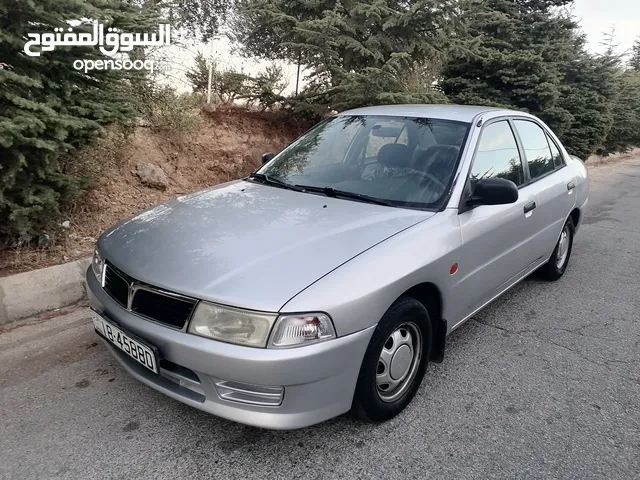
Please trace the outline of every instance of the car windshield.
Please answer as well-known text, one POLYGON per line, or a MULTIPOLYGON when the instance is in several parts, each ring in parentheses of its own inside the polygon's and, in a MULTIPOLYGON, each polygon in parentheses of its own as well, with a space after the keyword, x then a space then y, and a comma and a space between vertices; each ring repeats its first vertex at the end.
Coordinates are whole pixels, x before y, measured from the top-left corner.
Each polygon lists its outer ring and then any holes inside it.
POLYGON ((282 187, 298 187, 303 190, 344 198, 390 205, 431 209, 438 208, 444 199, 453 180, 462 147, 469 129, 468 123, 440 119, 376 116, 345 116, 333 117, 321 123, 293 143, 257 172, 263 182, 282 187))

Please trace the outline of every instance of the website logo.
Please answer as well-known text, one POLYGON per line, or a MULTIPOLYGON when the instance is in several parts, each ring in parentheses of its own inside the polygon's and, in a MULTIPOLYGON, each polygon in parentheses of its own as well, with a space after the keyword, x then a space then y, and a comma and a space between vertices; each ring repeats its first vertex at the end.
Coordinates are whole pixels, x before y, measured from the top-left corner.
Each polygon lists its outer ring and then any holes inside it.
POLYGON ((160 24, 157 33, 127 33, 115 28, 110 27, 105 29, 105 25, 94 21, 92 33, 82 32, 75 33, 73 27, 66 28, 55 28, 52 33, 30 33, 26 36, 31 39, 25 43, 24 50, 25 54, 32 57, 39 57, 42 52, 54 51, 56 47, 71 46, 98 47, 103 54, 109 57, 113 57, 119 54, 132 51, 135 46, 152 47, 169 46, 171 39, 171 24, 160 24))

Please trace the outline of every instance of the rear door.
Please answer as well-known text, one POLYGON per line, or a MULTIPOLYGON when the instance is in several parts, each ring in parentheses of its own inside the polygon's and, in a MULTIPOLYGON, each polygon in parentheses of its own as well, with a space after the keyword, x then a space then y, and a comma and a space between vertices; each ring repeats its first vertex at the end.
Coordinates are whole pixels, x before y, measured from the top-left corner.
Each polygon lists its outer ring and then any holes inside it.
POLYGON ((515 278, 535 262, 537 254, 530 249, 530 243, 536 233, 533 218, 537 214, 534 207, 537 202, 535 187, 528 185, 526 171, 511 123, 506 119, 498 119, 483 126, 472 164, 469 180, 472 190, 474 182, 482 178, 499 177, 513 181, 519 187, 519 198, 516 203, 505 205, 481 205, 459 214, 463 246, 463 261, 459 265, 459 277, 455 288, 459 302, 456 318, 462 319, 495 297, 515 278))
POLYGON ((536 252, 536 256, 547 258, 551 255, 567 217, 575 204, 575 179, 568 177, 566 165, 558 147, 546 132, 541 125, 531 119, 515 118, 514 124, 529 171, 529 184, 536 190, 537 200, 535 214, 532 219, 535 224, 535 239, 532 243, 532 247, 536 252))

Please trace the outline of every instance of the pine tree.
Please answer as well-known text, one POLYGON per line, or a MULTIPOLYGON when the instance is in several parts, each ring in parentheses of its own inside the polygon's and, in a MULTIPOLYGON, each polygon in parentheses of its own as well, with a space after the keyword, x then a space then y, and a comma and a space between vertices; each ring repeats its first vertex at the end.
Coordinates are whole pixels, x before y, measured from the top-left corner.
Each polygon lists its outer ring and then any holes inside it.
POLYGON ((598 150, 599 154, 607 155, 619 152, 626 152, 637 146, 640 146, 640 38, 634 44, 630 60, 625 68, 622 61, 622 55, 618 55, 615 48, 608 48, 601 59, 614 67, 616 72, 614 81, 608 84, 614 88, 615 98, 611 103, 612 117, 612 125, 602 146, 598 150))
POLYGON ((640 72, 640 38, 637 38, 634 43, 632 48, 631 57, 629 61, 629 68, 636 72, 640 72))
MULTIPOLYGON (((130 94, 135 78, 118 71, 84 71, 74 69, 75 60, 94 60, 102 58, 96 49, 82 47, 64 47, 33 57, 22 53, 27 33, 52 32, 54 28, 70 27, 67 21, 100 20, 129 31, 142 31, 155 14, 151 10, 147 15, 128 2, 115 0, 0 0, 0 56, 2 63, 0 70, 0 243, 39 233, 59 217, 61 210, 82 186, 82 181, 63 174, 59 164, 60 157, 94 140, 100 126, 132 117, 135 113, 130 94)), ((73 27, 75 31, 91 31, 89 25, 73 27)))
POLYGON ((461 6, 464 29, 459 32, 460 48, 452 52, 445 62, 441 84, 444 92, 456 103, 504 106, 527 111, 540 117, 559 135, 570 152, 582 157, 588 156, 603 142, 611 123, 611 110, 609 105, 612 95, 613 70, 611 66, 587 54, 584 45, 584 38, 577 33, 577 25, 571 18, 554 12, 556 8, 570 4, 572 0, 463 0, 461 6))
POLYGON ((616 99, 616 77, 620 63, 620 56, 616 54, 614 43, 610 42, 605 53, 601 55, 588 54, 585 47, 586 41, 583 35, 575 36, 574 44, 568 51, 573 53, 559 62, 558 67, 562 74, 559 90, 561 95, 557 103, 558 107, 568 112, 572 116, 569 124, 557 129, 557 133, 569 151, 585 159, 591 154, 599 150, 609 135, 613 122, 613 105, 616 99))
POLYGON ((218 33, 222 22, 230 11, 233 5, 233 0, 147 0, 165 10, 176 25, 184 30, 187 36, 204 41, 208 41, 218 33))
POLYGON ((185 74, 194 92, 199 93, 206 93, 208 89, 209 66, 204 56, 199 52, 194 59, 194 66, 187 72, 185 74))
POLYGON ((631 150, 632 148, 640 146, 640 73, 630 69, 617 75, 615 84, 616 90, 616 98, 612 105, 612 109, 613 117, 612 126, 603 145, 598 153, 607 155, 618 152, 625 152, 631 150))
POLYGON ((304 64, 308 72, 309 85, 300 100, 317 106, 337 110, 378 103, 405 103, 443 101, 444 97, 432 85, 417 91, 408 91, 404 80, 416 63, 431 58, 436 60, 442 56, 451 24, 449 17, 453 14, 455 1, 422 0, 410 2, 394 0, 303 0, 241 0, 235 25, 236 38, 243 47, 245 53, 271 59, 285 59, 304 64))

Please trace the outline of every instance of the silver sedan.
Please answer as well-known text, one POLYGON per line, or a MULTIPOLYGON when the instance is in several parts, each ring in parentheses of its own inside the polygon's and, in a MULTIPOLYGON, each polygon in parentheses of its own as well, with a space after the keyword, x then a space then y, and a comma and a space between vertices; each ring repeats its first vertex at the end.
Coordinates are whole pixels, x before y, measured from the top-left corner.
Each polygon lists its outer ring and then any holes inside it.
POLYGON ((263 154, 263 166, 248 177, 179 198, 150 209, 106 231, 99 239, 87 278, 95 328, 117 360, 137 379, 181 402, 233 421, 267 428, 290 429, 311 425, 350 411, 364 421, 381 422, 394 417, 409 404, 419 388, 429 361, 442 362, 446 336, 494 299, 534 271, 548 281, 561 278, 569 262, 573 240, 583 218, 588 195, 587 171, 580 160, 570 156, 552 131, 541 120, 522 112, 471 106, 410 105, 371 107, 344 112, 319 124, 276 155, 263 154))

